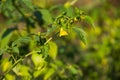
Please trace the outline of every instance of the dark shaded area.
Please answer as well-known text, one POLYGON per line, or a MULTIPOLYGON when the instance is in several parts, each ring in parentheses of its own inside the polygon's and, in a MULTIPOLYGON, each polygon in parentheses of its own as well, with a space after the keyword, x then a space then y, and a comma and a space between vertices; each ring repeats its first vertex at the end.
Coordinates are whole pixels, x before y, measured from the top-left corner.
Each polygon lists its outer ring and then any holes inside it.
POLYGON ((36 19, 36 20, 40 26, 44 24, 44 23, 41 12, 37 10, 34 11, 34 15, 36 19))
POLYGON ((1 38, 3 38, 7 36, 9 34, 15 30, 19 29, 17 27, 16 25, 15 27, 13 27, 6 29, 6 30, 3 34, 1 38))

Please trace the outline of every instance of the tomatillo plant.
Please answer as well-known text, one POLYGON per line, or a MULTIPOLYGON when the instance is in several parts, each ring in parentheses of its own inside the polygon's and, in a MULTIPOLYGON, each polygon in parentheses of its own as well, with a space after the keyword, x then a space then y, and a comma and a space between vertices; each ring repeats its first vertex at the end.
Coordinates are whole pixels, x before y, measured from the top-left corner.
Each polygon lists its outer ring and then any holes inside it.
MULTIPOLYGON (((15 22, 15 27, 9 28, 1 32, 0 37, 0 80, 4 80, 5 79, 10 80, 10 79, 14 80, 18 77, 23 80, 36 80, 37 78, 46 80, 50 79, 51 75, 55 74, 58 69, 58 65, 62 66, 62 63, 60 62, 56 59, 58 51, 58 47, 54 40, 56 40, 63 37, 64 36, 68 36, 72 34, 73 31, 85 45, 86 43, 87 45, 86 38, 86 34, 83 29, 79 27, 75 27, 74 24, 78 23, 85 20, 85 21, 90 23, 93 27, 94 25, 92 19, 82 11, 77 8, 74 9, 74 16, 70 16, 68 15, 68 11, 63 11, 63 13, 59 15, 55 18, 51 18, 50 14, 46 9, 42 9, 38 7, 35 6, 37 5, 32 5, 32 1, 30 0, 10 0, 6 1, 2 0, 1 2, 0 0, 0 12, 4 15, 9 19, 8 22, 15 22), (23 27, 24 23, 26 26, 27 31, 25 33, 22 29, 22 32, 20 27, 20 30, 18 25, 20 21, 21 22, 23 27), (32 32, 33 28, 35 27, 37 26, 41 27, 42 30, 37 33, 32 32), (50 26, 46 28, 45 26, 50 24, 50 26), (45 19, 47 15, 49 19, 45 19), (12 13, 10 15, 10 12, 14 12, 12 13)), ((74 66, 68 65, 71 66, 65 69, 69 69, 75 74, 79 73, 74 68, 74 66)))

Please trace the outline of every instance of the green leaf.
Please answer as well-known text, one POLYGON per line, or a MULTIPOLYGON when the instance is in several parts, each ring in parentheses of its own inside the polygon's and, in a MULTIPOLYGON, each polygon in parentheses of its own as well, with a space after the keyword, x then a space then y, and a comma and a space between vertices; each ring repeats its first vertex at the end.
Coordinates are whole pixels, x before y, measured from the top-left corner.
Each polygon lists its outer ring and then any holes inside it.
POLYGON ((8 69, 9 71, 9 69, 12 65, 11 60, 10 62, 8 58, 3 58, 1 61, 0 65, 0 69, 4 72, 6 72, 8 69))
POLYGON ((33 62, 36 67, 39 67, 40 65, 40 67, 44 65, 45 61, 42 54, 38 54, 34 51, 33 53, 32 51, 32 57, 31 57, 33 62))
POLYGON ((21 76, 30 76, 29 70, 31 69, 29 67, 24 65, 20 65, 20 67, 21 67, 19 72, 21 76))
POLYGON ((18 39, 12 43, 12 47, 16 46, 20 46, 20 45, 29 43, 31 39, 30 37, 22 37, 18 39))
POLYGON ((18 28, 16 27, 12 27, 14 28, 9 28, 5 30, 1 37, 1 39, 5 37, 11 33, 18 28))
POLYGON ((42 12, 42 17, 44 21, 48 24, 51 24, 53 21, 51 15, 49 11, 45 9, 40 9, 41 14, 42 12))
POLYGON ((53 74, 55 71, 53 68, 50 68, 47 72, 44 77, 44 80, 48 80, 53 74))
POLYGON ((20 71, 21 65, 19 62, 12 70, 16 75, 20 75, 20 71))
POLYGON ((32 2, 32 0, 22 0, 26 6, 32 9, 34 9, 32 2))
POLYGON ((12 32, 8 33, 10 34, 5 35, 7 30, 4 30, 2 33, 1 37, 0 38, 0 47, 1 49, 6 47, 8 44, 12 35, 12 32))
POLYGON ((91 17, 86 15, 84 18, 84 20, 88 22, 90 25, 91 23, 91 25, 94 29, 95 26, 92 18, 91 17))
POLYGON ((46 1, 48 0, 32 0, 34 6, 41 8, 45 8, 46 6, 46 1))
POLYGON ((15 80, 15 75, 9 74, 8 73, 5 77, 6 80, 15 80))
POLYGON ((78 68, 77 70, 74 66, 70 65, 69 64, 68 68, 72 74, 78 74, 78 68))
POLYGON ((58 49, 57 45, 53 42, 49 42, 48 45, 49 43, 49 49, 50 47, 49 51, 48 55, 49 53, 49 55, 52 59, 56 59, 58 49))
POLYGON ((75 16, 74 10, 73 7, 69 7, 68 9, 67 7, 67 16, 73 17, 74 16, 75 16))
POLYGON ((17 54, 19 54, 19 48, 16 46, 12 48, 13 52, 17 54))
POLYGON ((87 44, 86 37, 86 32, 85 34, 84 30, 81 29, 76 27, 71 28, 73 29, 81 41, 85 44, 87 44))
POLYGON ((30 68, 28 66, 22 65, 19 63, 11 70, 18 76, 30 76, 29 72, 30 68))

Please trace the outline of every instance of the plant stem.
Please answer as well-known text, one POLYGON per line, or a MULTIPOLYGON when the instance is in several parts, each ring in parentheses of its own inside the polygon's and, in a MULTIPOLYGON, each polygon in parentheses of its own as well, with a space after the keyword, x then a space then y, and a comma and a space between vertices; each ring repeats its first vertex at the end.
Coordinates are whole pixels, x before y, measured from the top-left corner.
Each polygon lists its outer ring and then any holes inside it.
POLYGON ((1 78, 0 76, 0 80, 4 79, 5 75, 9 73, 17 64, 23 60, 25 59, 23 58, 25 58, 32 54, 33 51, 27 54, 23 57, 22 57, 15 62, 12 66, 13 67, 9 68, 10 69, 6 71, 2 76, 1 78))
MULTIPOLYGON (((15 3, 15 0, 12 0, 12 3, 16 10, 22 15, 26 22, 28 21, 28 17, 27 19, 26 17, 22 11, 20 9, 15 3)), ((27 28, 27 32, 30 33, 30 29, 28 25, 25 27, 27 28)))
POLYGON ((12 3, 13 5, 20 14, 25 18, 25 15, 24 14, 15 3, 15 0, 12 0, 12 3))
POLYGON ((0 79, 2 80, 5 76, 7 74, 16 66, 19 62, 23 60, 23 58, 18 59, 14 64, 13 64, 11 68, 9 68, 9 70, 3 74, 3 75, 0 79))
POLYGON ((11 56, 16 63, 16 60, 14 56, 12 54, 11 56))
POLYGON ((52 37, 51 37, 43 44, 45 45, 50 41, 52 40, 52 37))

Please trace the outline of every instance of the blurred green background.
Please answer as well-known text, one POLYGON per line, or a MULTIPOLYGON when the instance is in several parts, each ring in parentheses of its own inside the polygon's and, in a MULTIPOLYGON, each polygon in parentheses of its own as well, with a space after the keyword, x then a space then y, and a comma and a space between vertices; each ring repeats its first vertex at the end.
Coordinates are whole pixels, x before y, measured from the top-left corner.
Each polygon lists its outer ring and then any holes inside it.
MULTIPOLYGON (((35 72, 34 76, 36 76, 35 80, 42 80, 41 75, 42 77, 44 73, 48 72, 48 73, 44 79, 49 80, 120 80, 120 0, 69 0, 36 0, 36 2, 34 2, 34 4, 41 7, 42 8, 47 9, 42 11, 43 19, 45 22, 42 23, 42 19, 39 24, 43 26, 39 28, 38 24, 33 27, 33 26, 29 29, 34 33, 36 33, 40 31, 43 32, 47 29, 46 25, 48 25, 52 22, 51 19, 55 17, 66 9, 62 8, 66 6, 67 10, 71 13, 68 14, 72 15, 72 7, 77 7, 84 11, 90 16, 91 16, 94 22, 95 26, 95 30, 91 29, 89 24, 83 22, 74 26, 78 26, 84 29, 87 34, 87 45, 86 45, 76 38, 74 38, 74 35, 61 38, 59 38, 53 41, 58 45, 58 52, 57 57, 55 61, 51 62, 49 67, 47 67, 46 72, 44 70, 43 74, 38 71, 35 72), (70 8, 67 8, 71 4, 70 8), (49 13, 47 11, 48 9, 49 13)), ((21 15, 16 15, 19 14, 13 10, 12 9, 12 8, 2 13, 0 13, 0 35, 2 35, 2 32, 6 29, 10 28, 14 29, 16 27, 10 27, 18 24, 17 28, 20 29, 15 31, 14 32, 14 37, 11 38, 11 41, 14 40, 19 37, 19 33, 21 35, 27 35, 26 28, 23 26, 27 26, 26 25, 22 19, 20 20, 21 15)), ((24 78, 20 78, 24 76, 30 76, 31 78, 31 74, 28 70, 34 67, 30 64, 32 64, 29 59, 27 59, 23 61, 23 65, 19 65, 22 67, 21 72, 22 75, 18 76, 18 74, 12 73, 11 71, 11 73, 7 75, 5 80, 28 80, 33 79, 24 78)), ((23 7, 22 11, 24 11, 26 16, 30 17, 31 15, 31 10, 27 9, 25 11, 23 7)), ((5 57, 2 56, 0 65, 2 65, 6 59, 5 60, 6 55, 3 56, 5 57)), ((0 67, 0 75, 2 75, 2 69, 4 69, 0 67)), ((13 6, 6 6, 8 7, 4 9, 7 9, 13 6)), ((28 22, 30 26, 33 24, 28 22)), ((5 40, 2 41, 5 42, 5 40)))

